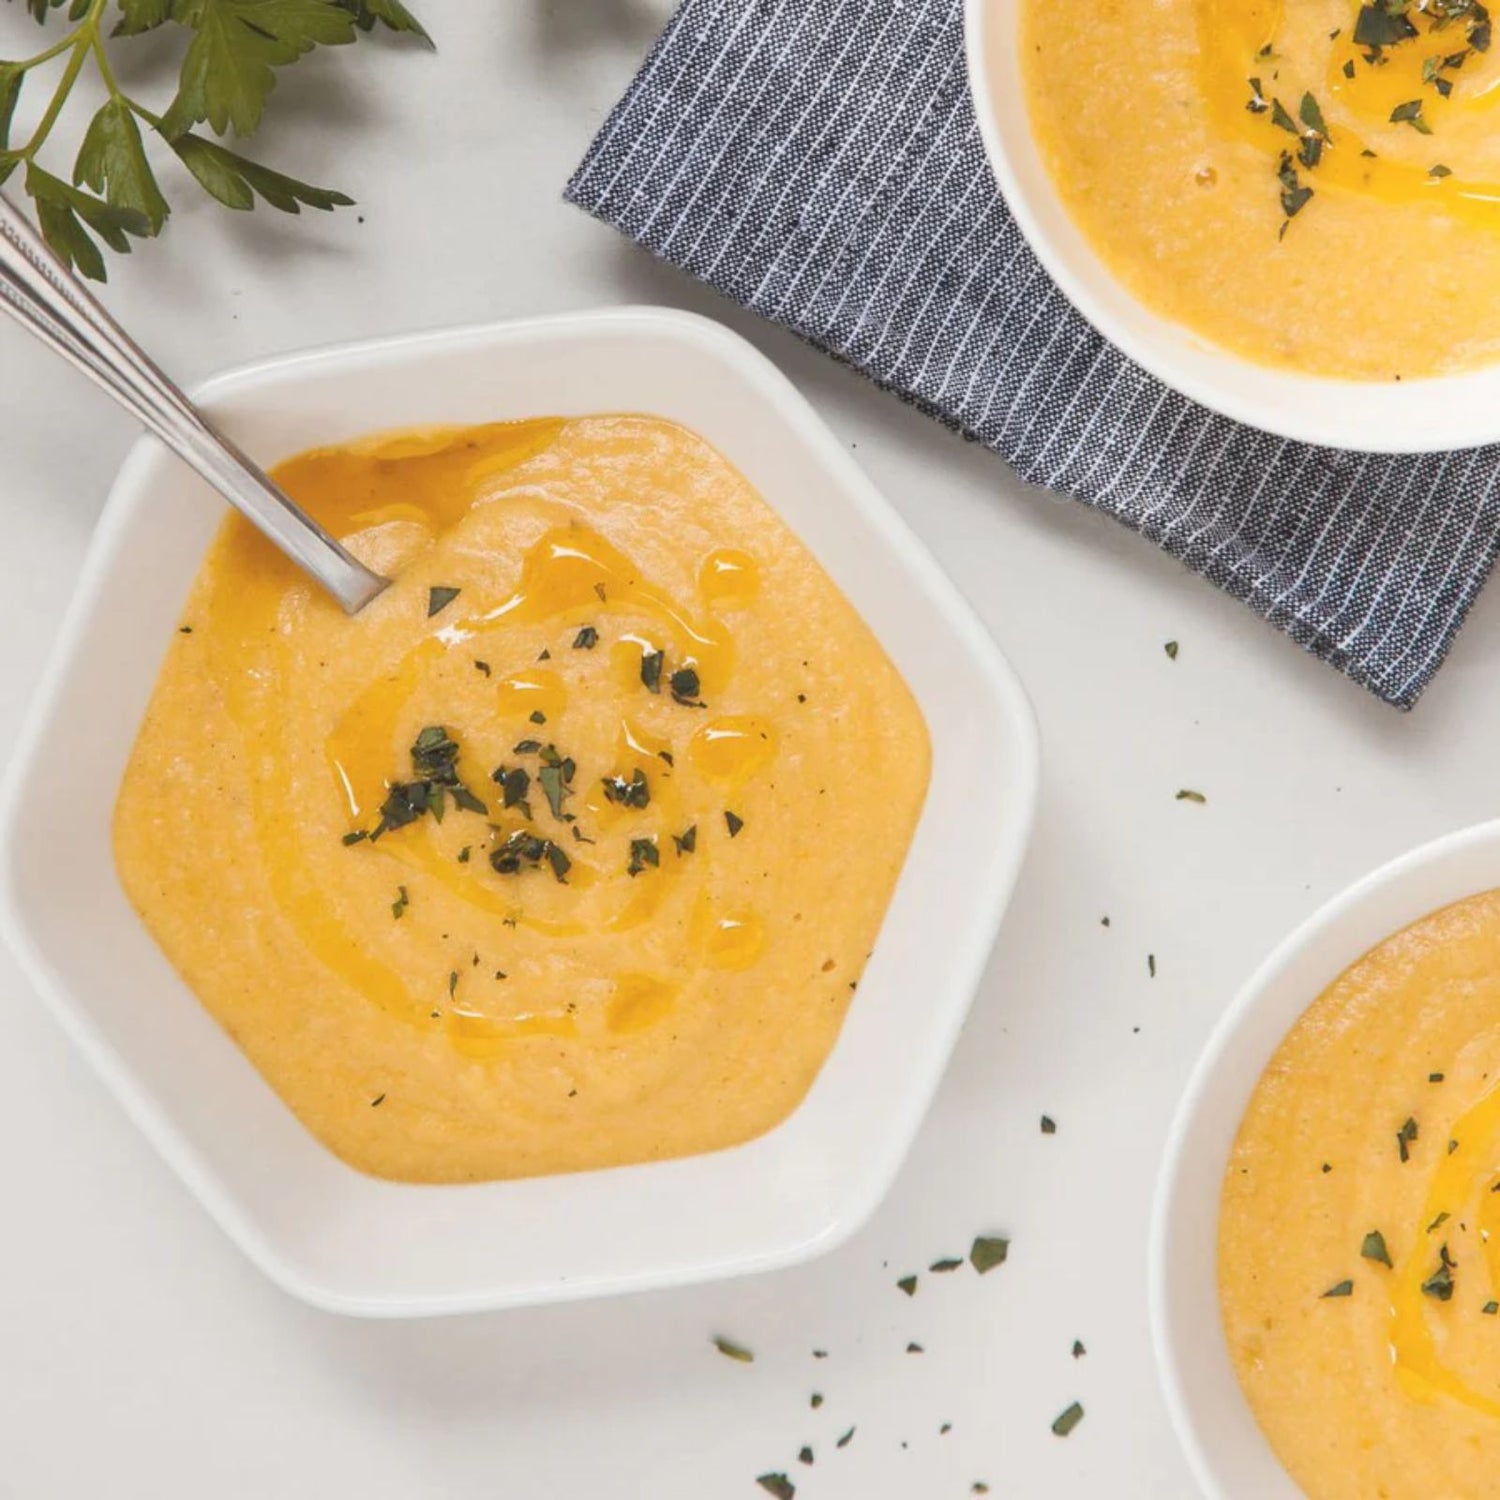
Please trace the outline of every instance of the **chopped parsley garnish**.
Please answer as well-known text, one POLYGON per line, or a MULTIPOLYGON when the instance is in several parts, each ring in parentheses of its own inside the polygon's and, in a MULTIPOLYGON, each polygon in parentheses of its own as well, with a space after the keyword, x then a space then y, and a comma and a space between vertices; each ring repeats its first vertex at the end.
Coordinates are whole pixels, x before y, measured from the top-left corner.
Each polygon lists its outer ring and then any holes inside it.
POLYGON ((1263 113, 1270 107, 1264 96, 1261 79, 1257 77, 1250 77, 1248 81, 1251 91, 1251 97, 1245 106, 1248 112, 1255 114, 1263 113))
POLYGON ((1422 116, 1423 101, 1419 98, 1400 103, 1392 110, 1389 118, 1391 123, 1405 123, 1424 135, 1431 134, 1431 128, 1422 116))
POLYGON ((628 781, 618 775, 603 778, 603 786, 606 798, 610 802, 630 808, 643 809, 650 804, 650 792, 648 780, 641 768, 636 768, 628 781))
POLYGON ((647 867, 659 867, 660 855, 655 837, 633 838, 630 842, 630 855, 626 873, 633 877, 640 873, 647 867))
POLYGON ((1353 1281, 1348 1278, 1333 1285, 1320 1295, 1320 1299, 1338 1298, 1351 1296, 1353 1289, 1353 1281))
MULTIPOLYGON (((1277 174, 1281 184, 1280 201, 1285 218, 1288 222, 1299 213, 1313 195, 1313 190, 1301 184, 1290 152, 1281 152, 1277 174)), ((1179 792, 1179 800, 1187 794, 1179 792)), ((1196 800, 1205 800, 1199 795, 1196 800)))
POLYGON ((914 1296, 918 1285, 918 1277, 914 1274, 909 1274, 898 1279, 896 1283, 899 1289, 909 1297, 914 1296))
POLYGON ((1408 1117, 1397 1132, 1397 1138, 1399 1157, 1402 1163, 1408 1162, 1410 1156, 1409 1147, 1418 1139, 1419 1131, 1417 1123, 1414 1118, 1408 1117))
POLYGON ((669 685, 672 697, 678 703, 687 706, 704 707, 699 699, 700 681, 698 673, 692 667, 684 667, 671 672, 669 685))
POLYGON ((559 883, 567 883, 566 877, 572 861, 555 842, 540 837, 523 829, 511 833, 504 842, 490 854, 490 863, 496 873, 504 875, 520 874, 529 869, 538 869, 545 862, 559 883))
POLYGON ((929 1271, 937 1274, 949 1273, 958 1269, 963 1263, 962 1258, 946 1257, 935 1261, 929 1265, 929 1271))
POLYGON ((487 677, 491 676, 491 668, 489 662, 475 658, 473 664, 475 668, 487 677))
POLYGON ((597 643, 599 638, 597 629, 592 626, 585 626, 579 630, 574 639, 572 645, 574 650, 593 650, 597 643))
POLYGON ((1445 1244, 1440 1247, 1439 1265, 1421 1286, 1422 1293, 1442 1301, 1451 1300, 1454 1288, 1453 1271, 1456 1265, 1449 1253, 1448 1246, 1445 1244))
POLYGON ((811 1466, 814 1462, 814 1454, 813 1450, 810 1446, 804 1445, 799 1451, 798 1460, 805 1465, 811 1466))
POLYGON ((1059 1437, 1066 1437, 1077 1427, 1084 1417, 1084 1409, 1081 1404, 1075 1401, 1056 1417, 1051 1425, 1052 1432, 1059 1437))
POLYGON ((343 835, 341 841, 344 846, 350 846, 368 838, 368 830, 358 829, 343 835))
POLYGON ((1299 118, 1306 128, 1324 141, 1330 141, 1331 137, 1321 109, 1314 95, 1310 92, 1305 92, 1299 104, 1299 118))
POLYGON ((1179 789, 1175 796, 1175 800, 1192 802, 1198 804, 1205 804, 1207 800, 1206 795, 1194 789, 1179 789))
POLYGON ((839 1437, 835 1446, 841 1449, 847 1446, 855 1434, 856 1428, 852 1426, 839 1437))
POLYGON ((394 919, 400 920, 409 904, 409 897, 406 885, 401 885, 397 887, 398 895, 391 908, 394 919))
POLYGON ((1451 169, 1443 164, 1439 163, 1429 168, 1427 175, 1431 178, 1436 179, 1441 179, 1452 175, 1451 169))
POLYGON ((1383 1264, 1389 1268, 1393 1266, 1382 1232, 1375 1230, 1366 1234, 1362 1242, 1360 1254, 1363 1258, 1383 1264))
POLYGON ((542 746, 540 741, 533 739, 524 739, 513 745, 513 754, 535 754, 541 751, 542 746))
POLYGON ((769 1472, 757 1476, 756 1483, 778 1500, 794 1500, 796 1489, 784 1472, 769 1472))
POLYGON ((1481 1311, 1484 1315, 1493 1316, 1500 1312, 1500 1302, 1492 1300, 1487 1302, 1482 1306, 1481 1311))
POLYGON ((978 1274, 983 1275, 1000 1265, 1004 1264, 1007 1258, 1009 1243, 1007 1238, 996 1236, 979 1236, 974 1239, 968 1258, 978 1274))
POLYGON ((429 589, 429 597, 427 611, 428 619, 439 613, 459 595, 461 591, 459 587, 441 586, 434 586, 429 589))
POLYGON ((1040 1129, 1043 1134, 1050 1135, 1056 1133, 1056 1123, 1050 1116, 1042 1115, 1040 1121, 1040 1129))
POLYGON ((712 1340, 713 1346, 724 1356, 735 1361, 745 1363, 753 1362, 755 1357, 751 1350, 723 1336, 714 1336, 712 1340))
POLYGON ((1443 1082, 1445 1078, 1445 1074, 1438 1072, 1434 1072, 1428 1074, 1428 1081, 1431 1083, 1439 1083, 1443 1082))
POLYGON ((521 767, 511 768, 503 765, 492 772, 492 779, 501 787, 503 808, 519 807, 529 820, 532 816, 528 798, 531 779, 529 771, 521 767))
POLYGON ((1359 46, 1377 49, 1398 44, 1417 35, 1417 29, 1404 13, 1404 8, 1389 9, 1384 3, 1362 5, 1353 32, 1353 41, 1359 46))
POLYGON ((535 710, 528 716, 530 722, 540 725, 547 723, 546 714, 540 710, 535 710))
POLYGON ((443 726, 429 726, 421 730, 410 751, 414 770, 418 776, 437 781, 450 782, 456 779, 456 764, 460 748, 443 726))
POLYGON ((561 810, 564 799, 572 794, 565 782, 565 774, 563 765, 544 765, 538 773, 538 780, 547 799, 552 816, 557 820, 566 821, 569 817, 561 810))
POLYGON ((1178 657, 1180 649, 1179 642, 1175 640, 1170 640, 1164 644, 1164 651, 1169 660, 1175 661, 1178 657))
POLYGON ((694 852, 696 847, 696 825, 692 825, 682 834, 673 836, 674 844, 679 855, 694 852))
POLYGON ((370 1107, 377 1107, 381 1105, 387 1097, 385 1093, 382 1092, 370 1100, 370 1107))
POLYGON ((451 797, 456 807, 483 815, 487 813, 487 806, 460 782, 457 770, 459 747, 442 725, 424 727, 413 744, 410 753, 416 780, 390 783, 377 826, 369 835, 372 840, 391 830, 407 826, 429 812, 440 823, 445 811, 445 797, 451 797))
POLYGON ((1437 1215, 1427 1227, 1426 1232, 1431 1233, 1443 1224, 1448 1221, 1451 1216, 1448 1211, 1442 1211, 1437 1215))
POLYGON ((726 810, 724 814, 727 829, 731 839, 737 836, 744 825, 743 819, 733 812, 726 810))
POLYGON ((660 693, 662 672, 664 661, 664 651, 659 649, 650 653, 642 652, 640 671, 641 681, 651 693, 660 693))

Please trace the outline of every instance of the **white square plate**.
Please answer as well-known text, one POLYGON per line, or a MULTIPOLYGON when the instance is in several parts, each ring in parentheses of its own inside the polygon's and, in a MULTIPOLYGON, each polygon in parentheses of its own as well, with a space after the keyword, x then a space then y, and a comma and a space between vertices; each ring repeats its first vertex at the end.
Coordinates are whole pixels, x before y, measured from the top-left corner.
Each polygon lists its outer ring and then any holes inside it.
POLYGON ((747 343, 706 319, 652 309, 625 309, 397 338, 285 357, 215 378, 197 393, 228 434, 263 461, 390 427, 627 410, 674 418, 714 443, 798 533, 873 628, 914 692, 932 733, 932 785, 906 865, 840 1038, 804 1102, 779 1128, 734 1149, 661 1163, 511 1182, 431 1187, 375 1180, 344 1165, 307 1134, 184 985, 138 921, 116 879, 109 832, 115 792, 183 601, 223 511, 217 496, 151 439, 133 449, 111 492, 59 643, 0 793, 0 925, 42 995, 126 1109, 240 1247, 285 1289, 327 1309, 367 1315, 425 1315, 637 1289, 773 1268, 829 1249, 863 1222, 887 1188, 926 1110, 964 1017, 1021 862, 1037 792, 1034 716, 1014 675, 971 609, 790 383, 747 343))

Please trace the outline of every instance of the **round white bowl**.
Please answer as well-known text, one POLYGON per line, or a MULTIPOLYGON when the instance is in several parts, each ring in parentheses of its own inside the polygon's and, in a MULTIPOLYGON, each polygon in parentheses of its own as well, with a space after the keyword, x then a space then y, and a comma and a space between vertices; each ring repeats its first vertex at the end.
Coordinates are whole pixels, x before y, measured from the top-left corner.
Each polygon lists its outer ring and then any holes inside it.
POLYGON ((1277 1460, 1251 1412, 1235 1376, 1219 1315, 1216 1257, 1221 1184, 1238 1126, 1260 1075, 1294 1021, 1334 978, 1383 939, 1443 905, 1500 885, 1500 821, 1443 837, 1389 863, 1330 901, 1278 947, 1246 984, 1216 1029, 1194 1070, 1172 1126, 1156 1194, 1149 1258, 1150 1309, 1153 1337, 1169 1410, 1198 1481, 1210 1500, 1294 1500, 1302 1494, 1277 1460))
POLYGON ((1364 382, 1298 374, 1258 364, 1212 344, 1147 307, 1116 278, 1070 217, 1040 156, 1027 111, 1017 41, 1021 0, 966 0, 966 41, 968 68, 980 133, 1006 202, 1042 265, 1078 309, 1104 337, 1150 373, 1195 401, 1234 419, 1289 438, 1330 446, 1378 452, 1425 452, 1472 446, 1500 439, 1500 365, 1464 373, 1391 383, 1364 382))

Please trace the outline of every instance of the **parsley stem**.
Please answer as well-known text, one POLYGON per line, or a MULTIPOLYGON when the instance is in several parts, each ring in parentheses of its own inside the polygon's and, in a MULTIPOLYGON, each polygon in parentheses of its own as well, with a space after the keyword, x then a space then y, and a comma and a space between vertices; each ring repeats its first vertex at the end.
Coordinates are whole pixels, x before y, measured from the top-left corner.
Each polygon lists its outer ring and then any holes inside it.
POLYGON ((71 46, 72 51, 52 98, 28 143, 16 155, 18 159, 31 163, 56 123, 81 71, 88 53, 99 40, 99 22, 106 0, 91 0, 89 9, 80 23, 63 41, 57 52, 71 46))
POLYGON ((113 71, 108 60, 107 52, 102 35, 96 25, 91 40, 91 45, 95 55, 101 78, 112 99, 128 103, 119 87, 113 71))
POLYGON ((74 45, 82 28, 81 26, 65 34, 60 40, 41 52, 14 65, 21 71, 28 71, 51 60, 74 45))

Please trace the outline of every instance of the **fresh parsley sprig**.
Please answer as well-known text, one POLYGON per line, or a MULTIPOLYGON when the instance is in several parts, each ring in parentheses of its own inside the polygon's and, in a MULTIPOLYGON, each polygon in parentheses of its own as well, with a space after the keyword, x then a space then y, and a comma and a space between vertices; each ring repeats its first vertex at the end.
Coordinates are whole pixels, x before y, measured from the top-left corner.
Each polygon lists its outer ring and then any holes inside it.
POLYGON ((141 126, 166 144, 206 192, 230 209, 249 210, 259 201, 294 215, 304 206, 327 211, 354 201, 340 192, 303 183, 239 154, 211 136, 249 137, 258 128, 279 70, 321 46, 347 45, 379 25, 432 46, 429 35, 402 0, 24 0, 27 11, 40 24, 65 7, 72 28, 34 56, 0 62, 0 184, 21 171, 24 189, 35 202, 40 229, 58 255, 87 278, 107 279, 101 243, 121 254, 131 250, 131 239, 159 235, 171 212, 146 153, 141 126), (187 34, 176 93, 163 112, 157 114, 119 87, 111 58, 113 43, 171 26, 187 34), (39 159, 84 68, 95 67, 108 96, 85 130, 68 179, 44 169, 39 159), (62 71, 29 139, 13 143, 10 134, 21 93, 36 71, 59 61, 62 71))

